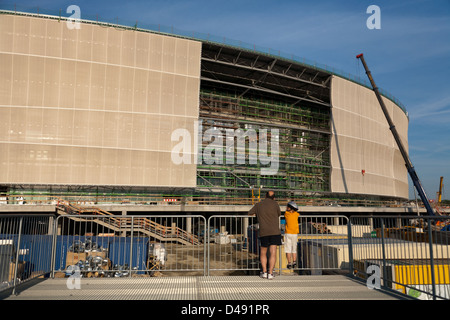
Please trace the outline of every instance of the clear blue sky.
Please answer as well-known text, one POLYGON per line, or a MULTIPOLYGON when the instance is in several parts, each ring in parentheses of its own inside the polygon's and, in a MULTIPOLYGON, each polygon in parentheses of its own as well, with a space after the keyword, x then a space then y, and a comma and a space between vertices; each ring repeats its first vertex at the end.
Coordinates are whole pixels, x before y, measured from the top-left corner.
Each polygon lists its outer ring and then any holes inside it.
MULTIPOLYGON (((236 0, 219 1, 213 0, 98 1, 31 0, 18 2, 17 7, 41 8, 41 13, 47 9, 62 10, 63 15, 70 16, 64 10, 70 5, 79 5, 82 19, 93 19, 98 15, 100 20, 111 21, 117 17, 119 22, 136 22, 149 25, 160 24, 182 30, 199 32, 241 41, 299 56, 365 78, 364 70, 355 56, 362 51, 379 87, 389 92, 402 102, 410 115, 409 132, 409 143, 410 157, 430 199, 436 199, 440 176, 444 176, 444 186, 450 183, 450 0, 417 1, 357 0, 342 1, 324 0, 316 1, 284 0, 260 0, 256 1, 236 0), (381 29, 367 29, 366 22, 371 15, 366 12, 368 6, 374 4, 381 9, 381 29)), ((444 199, 450 199, 450 187, 444 188, 444 199)), ((14 1, 0 1, 0 7, 13 5, 14 1)), ((410 198, 414 198, 414 193, 410 182, 410 198)))

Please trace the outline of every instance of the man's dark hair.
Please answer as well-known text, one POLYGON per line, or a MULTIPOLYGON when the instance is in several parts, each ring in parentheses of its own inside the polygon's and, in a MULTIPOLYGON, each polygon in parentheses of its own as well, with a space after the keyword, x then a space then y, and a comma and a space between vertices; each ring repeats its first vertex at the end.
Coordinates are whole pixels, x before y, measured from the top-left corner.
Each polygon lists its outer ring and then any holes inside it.
POLYGON ((274 191, 268 191, 266 194, 266 198, 269 198, 273 200, 275 198, 275 194, 274 191))

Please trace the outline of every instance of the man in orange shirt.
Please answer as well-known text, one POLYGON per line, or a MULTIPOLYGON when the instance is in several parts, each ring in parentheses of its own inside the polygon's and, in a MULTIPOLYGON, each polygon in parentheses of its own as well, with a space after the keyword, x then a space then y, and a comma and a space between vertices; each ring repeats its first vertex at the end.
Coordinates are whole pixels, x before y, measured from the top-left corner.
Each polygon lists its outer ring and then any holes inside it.
POLYGON ((285 217, 286 222, 285 233, 285 251, 287 258, 287 265, 288 269, 294 268, 296 264, 297 256, 297 246, 299 229, 298 218, 299 217, 298 208, 297 204, 293 200, 287 204, 286 208, 285 217))

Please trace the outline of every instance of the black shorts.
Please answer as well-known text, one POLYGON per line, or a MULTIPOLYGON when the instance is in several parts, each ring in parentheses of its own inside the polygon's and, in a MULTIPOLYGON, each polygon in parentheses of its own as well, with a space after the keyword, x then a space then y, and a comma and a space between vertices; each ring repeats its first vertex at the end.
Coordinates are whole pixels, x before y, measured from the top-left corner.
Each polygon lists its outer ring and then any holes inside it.
POLYGON ((267 236, 259 237, 261 247, 268 247, 271 245, 282 245, 281 235, 271 235, 267 236))

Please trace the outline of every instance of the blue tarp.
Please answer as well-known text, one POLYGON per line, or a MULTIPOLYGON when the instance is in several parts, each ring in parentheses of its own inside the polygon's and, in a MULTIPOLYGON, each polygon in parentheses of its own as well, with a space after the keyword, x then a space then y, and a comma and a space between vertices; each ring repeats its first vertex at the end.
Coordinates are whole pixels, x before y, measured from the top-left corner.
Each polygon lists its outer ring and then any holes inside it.
MULTIPOLYGON (((107 249, 107 256, 111 261, 112 266, 117 265, 130 265, 130 252, 132 246, 132 261, 131 268, 137 267, 140 270, 146 270, 146 263, 148 258, 149 238, 141 237, 132 238, 126 237, 69 236, 60 236, 56 237, 55 258, 55 270, 64 270, 66 267, 67 254, 71 246, 76 242, 84 243, 89 239, 97 244, 101 248, 107 249)), ((26 266, 26 272, 33 273, 31 272, 43 271, 47 272, 51 271, 52 246, 53 236, 49 235, 21 235, 20 253, 24 253, 19 256, 19 261, 25 262, 26 266)), ((0 234, 0 239, 13 239, 15 251, 18 247, 18 234, 0 234)), ((8 263, 15 259, 15 253, 11 253, 11 256, 2 255, 1 259, 9 259, 8 263)))

